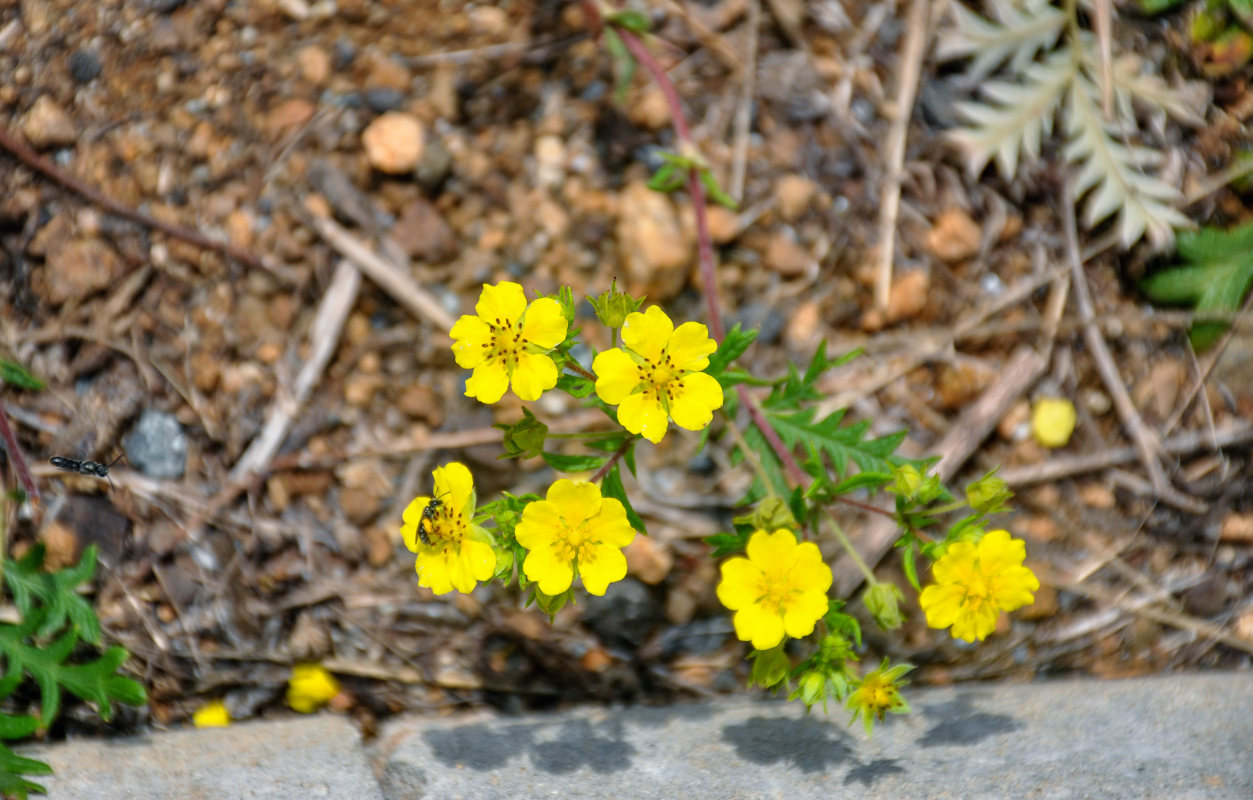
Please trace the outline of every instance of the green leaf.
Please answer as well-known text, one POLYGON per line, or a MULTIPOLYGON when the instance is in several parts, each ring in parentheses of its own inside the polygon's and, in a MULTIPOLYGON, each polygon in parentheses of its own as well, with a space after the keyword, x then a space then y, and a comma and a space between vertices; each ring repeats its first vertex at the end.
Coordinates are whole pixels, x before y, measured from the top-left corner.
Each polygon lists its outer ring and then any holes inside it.
POLYGON ((25 715, 13 715, 5 713, 0 713, 0 739, 6 740, 19 739, 32 735, 39 729, 39 720, 33 716, 25 715))
POLYGON ((742 532, 726 533, 718 533, 703 539, 713 550, 711 557, 716 559, 744 552, 751 532, 746 529, 742 532))
MULTIPOLYGON (((1192 304, 1200 315, 1206 312, 1230 313, 1238 310, 1253 280, 1253 222, 1227 231, 1210 228, 1178 235, 1178 253, 1185 263, 1150 276, 1142 282, 1141 288, 1153 301, 1172 304, 1192 304)), ((1201 351, 1216 342, 1229 325, 1225 321, 1198 321, 1193 323, 1191 336, 1194 347, 1201 351)))
POLYGON ((815 409, 805 409, 800 411, 783 413, 766 412, 769 421, 789 448, 802 445, 826 456, 835 472, 841 476, 847 475, 850 460, 863 472, 891 473, 893 466, 902 461, 892 456, 907 433, 902 431, 878 438, 866 439, 870 426, 870 421, 863 421, 844 427, 839 427, 845 412, 840 409, 815 423, 815 409))
POLYGON ((29 792, 46 793, 46 788, 40 784, 24 779, 21 775, 52 775, 52 768, 44 762, 19 756, 6 746, 0 743, 0 796, 22 800, 26 800, 29 792))
POLYGON ((618 26, 635 33, 640 34, 647 33, 651 27, 651 21, 648 15, 641 11, 630 9, 624 9, 605 16, 605 20, 608 25, 618 26))
POLYGON ((46 384, 40 379, 20 364, 9 360, 0 358, 0 379, 6 383, 26 390, 39 391, 44 389, 46 384))
POLYGON ((594 390, 594 382, 581 376, 568 374, 564 374, 559 377, 556 388, 565 392, 578 399, 582 399, 588 397, 594 390))
POLYGON ((892 481, 893 477, 891 473, 873 472, 863 471, 845 479, 835 486, 831 493, 838 495, 843 495, 859 489, 877 489, 892 481))
POLYGON ((549 428, 534 416, 529 409, 523 408, 524 418, 516 423, 510 424, 499 423, 493 426, 504 431, 503 439, 504 453, 497 457, 501 459, 512 458, 529 458, 541 455, 549 428))
POLYGON ((759 332, 754 329, 745 330, 737 323, 731 330, 726 333, 716 352, 709 357, 709 364, 705 371, 712 376, 716 377, 727 369, 738 357, 742 355, 755 340, 759 332))
POLYGON ((708 193, 710 198, 720 205, 731 210, 738 210, 739 204, 719 186, 716 179, 713 175, 711 170, 703 169, 698 172, 700 181, 708 193))
POLYGON ((618 465, 616 463, 602 481, 602 496, 616 499, 623 504, 628 521, 635 530, 647 535, 647 531, 642 519, 632 506, 627 495, 619 473, 618 465))
POLYGON ((591 471, 595 471, 604 465, 609 458, 605 455, 588 455, 576 454, 572 455, 544 452, 541 457, 548 465, 557 471, 571 473, 591 471))
POLYGON ((43 625, 38 632, 38 636, 51 636, 62 627, 67 619, 74 625, 82 639, 89 644, 96 644, 100 638, 99 622, 89 603, 75 591, 78 586, 89 581, 95 572, 97 550, 94 545, 88 547, 77 565, 54 573, 41 571, 44 551, 42 545, 38 545, 19 561, 5 560, 4 578, 14 596, 15 603, 25 619, 31 614, 37 600, 43 607, 43 625))

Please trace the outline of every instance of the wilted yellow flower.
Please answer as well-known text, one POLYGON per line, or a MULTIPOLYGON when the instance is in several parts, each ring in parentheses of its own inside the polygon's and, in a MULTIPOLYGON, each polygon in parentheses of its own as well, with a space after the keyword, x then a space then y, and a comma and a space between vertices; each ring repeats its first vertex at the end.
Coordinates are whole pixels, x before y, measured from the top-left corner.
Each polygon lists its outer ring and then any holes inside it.
POLYGON ((1006 530, 994 530, 986 534, 977 544, 959 541, 949 545, 947 551, 932 567, 935 583, 925 587, 920 596, 920 603, 930 627, 943 629, 952 625, 952 636, 971 642, 984 639, 994 630, 1000 612, 1013 610, 1034 602, 1033 592, 1039 588, 1039 581, 1029 568, 1024 567, 1025 547, 1024 541, 1013 539, 1006 530))
POLYGON ((909 712, 909 706, 900 693, 901 678, 912 669, 912 665, 902 664, 889 668, 886 656, 878 668, 867 674, 859 683, 857 688, 849 696, 846 706, 853 714, 853 720, 862 717, 868 735, 872 733, 874 720, 882 721, 888 713, 900 714, 909 712))
POLYGON ((828 611, 829 601, 826 595, 833 581, 833 572, 823 561, 817 546, 811 542, 798 543, 792 531, 781 529, 770 533, 760 530, 751 535, 746 548, 746 557, 732 558, 721 565, 721 580, 717 588, 717 596, 724 606, 736 612, 733 619, 738 639, 751 642, 756 650, 766 650, 779 644, 785 635, 797 638, 806 636, 812 632, 817 621, 828 611))
POLYGON ((287 691, 287 701, 290 707, 299 713, 312 713, 326 704, 340 691, 338 680, 319 664, 297 664, 293 668, 287 691))
POLYGON ((1032 432, 1038 442, 1045 447, 1060 448, 1067 444, 1075 428, 1077 417, 1075 407, 1071 401, 1063 398, 1045 397, 1037 401, 1032 412, 1032 432))
POLYGON ((712 421, 712 412, 723 405, 723 392, 717 380, 703 372, 709 365, 708 356, 717 350, 717 344, 709 337, 706 325, 688 321, 677 328, 660 308, 653 306, 644 311, 628 314, 621 330, 624 349, 614 348, 598 354, 593 362, 597 394, 605 403, 618 406, 618 421, 628 430, 656 443, 664 437, 670 419, 686 430, 702 430, 712 421))
POLYGON ((231 721, 231 717, 224 703, 220 700, 215 700, 204 704, 194 712, 192 719, 194 727, 200 728, 227 727, 231 721))
POLYGON ((548 353, 566 338, 568 323, 558 302, 550 298, 540 298, 527 305, 522 286, 512 282, 501 282, 493 286, 485 284, 475 309, 478 316, 463 315, 452 327, 449 335, 455 340, 452 349, 458 366, 474 370, 466 385, 466 395, 490 404, 499 400, 511 385, 518 397, 526 401, 535 401, 545 391, 554 387, 559 377, 557 366, 548 353))
POLYGON ((471 523, 476 505, 472 476, 464 465, 454 462, 433 470, 433 497, 419 497, 413 500, 403 513, 402 537, 409 550, 417 554, 415 569, 419 577, 419 585, 430 588, 435 594, 445 594, 454 590, 464 593, 472 592, 477 582, 489 579, 495 571, 496 556, 490 535, 482 528, 471 523))
POLYGON ((634 540, 635 532, 628 521, 623 504, 615 498, 603 498, 598 487, 590 483, 560 479, 549 488, 545 500, 532 501, 525 508, 515 530, 517 542, 529 551, 523 563, 523 570, 528 579, 537 583, 541 592, 553 597, 569 589, 576 575, 581 577, 585 588, 590 594, 603 596, 609 584, 626 577, 628 563, 620 550, 634 540))

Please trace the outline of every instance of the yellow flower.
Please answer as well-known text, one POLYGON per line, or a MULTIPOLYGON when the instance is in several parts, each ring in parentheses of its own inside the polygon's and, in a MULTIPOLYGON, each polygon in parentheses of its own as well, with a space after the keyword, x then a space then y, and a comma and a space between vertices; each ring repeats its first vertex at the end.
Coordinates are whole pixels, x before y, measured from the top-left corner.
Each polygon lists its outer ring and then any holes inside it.
POLYGON ((568 323, 558 302, 550 298, 540 298, 527 305, 522 287, 518 283, 502 282, 492 286, 485 284, 475 309, 477 316, 462 315, 449 332, 454 341, 452 348, 457 364, 474 372, 466 385, 466 395, 489 404, 499 400, 511 384, 518 397, 526 401, 535 401, 545 391, 554 387, 559 377, 557 366, 548 353, 565 339, 568 323))
POLYGON ((751 642, 756 650, 766 650, 779 644, 785 635, 797 638, 806 636, 812 632, 817 621, 828 611, 829 603, 826 593, 833 582, 833 572, 823 561, 817 546, 810 542, 798 543, 792 531, 781 529, 770 533, 759 529, 750 537, 746 550, 747 557, 735 557, 722 564, 717 596, 724 606, 735 612, 734 623, 738 639, 751 642))
POLYGON ((1050 448, 1064 447, 1068 442, 1075 428, 1077 416, 1075 407, 1071 401, 1063 398, 1045 397, 1037 401, 1033 409, 1031 423, 1034 436, 1041 445, 1050 448))
POLYGON ((323 706, 340 691, 338 681, 324 668, 318 664, 297 664, 293 668, 287 691, 287 702, 292 709, 300 713, 312 713, 323 706))
POLYGON ((1029 568, 1022 565, 1025 558, 1024 541, 1013 539, 1006 530, 994 530, 986 534, 977 544, 969 542, 955 542, 948 547, 947 552, 932 567, 935 583, 924 588, 920 596, 920 603, 930 627, 941 628, 952 626, 952 636, 971 642, 984 639, 993 631, 1000 611, 1011 611, 1034 602, 1033 592, 1039 588, 1039 581, 1029 568))
POLYGON ((582 577, 584 587, 590 594, 603 596, 609 584, 625 578, 628 563, 620 550, 634 539, 635 532, 627 520, 625 509, 619 500, 603 497, 595 484, 560 479, 549 488, 545 500, 534 501, 527 505, 515 530, 517 542, 529 551, 523 564, 523 570, 528 579, 537 583, 543 593, 551 596, 564 592, 570 587, 576 574, 582 577))
POLYGON ((618 421, 630 432, 642 435, 655 444, 662 440, 671 418, 681 428, 700 431, 712 421, 712 411, 723 406, 723 392, 717 380, 703 372, 709 365, 708 356, 717 350, 717 345, 708 335, 706 326, 693 322, 685 322, 677 328, 660 308, 652 305, 645 313, 629 313, 621 330, 624 349, 614 348, 598 354, 592 364, 597 377, 595 387, 598 395, 605 403, 618 406, 618 421))
POLYGON ((454 590, 464 593, 472 592, 477 582, 489 579, 495 571, 496 556, 490 535, 482 528, 471 523, 476 504, 472 477, 465 465, 454 462, 433 470, 433 497, 416 497, 403 512, 402 537, 409 550, 417 554, 415 569, 419 577, 419 585, 430 588, 435 594, 442 595, 454 590))
POLYGON ((219 699, 205 704, 195 711, 192 718, 193 725, 198 728, 227 727, 231 721, 231 717, 224 703, 219 699))
POLYGON ((872 733, 874 719, 882 721, 887 713, 901 714, 909 712, 909 706, 900 693, 901 679, 906 673, 913 669, 912 665, 902 664, 889 668, 886 656, 878 668, 867 674, 848 698, 846 706, 853 714, 853 721, 862 716, 868 736, 872 733))

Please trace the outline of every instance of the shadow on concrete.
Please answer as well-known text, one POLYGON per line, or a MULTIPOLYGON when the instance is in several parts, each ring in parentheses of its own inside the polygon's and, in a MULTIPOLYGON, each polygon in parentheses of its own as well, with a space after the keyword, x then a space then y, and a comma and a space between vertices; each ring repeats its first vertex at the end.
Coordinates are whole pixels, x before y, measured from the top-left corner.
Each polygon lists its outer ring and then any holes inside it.
POLYGON ((554 774, 565 774, 584 766, 598 773, 610 773, 628 769, 636 749, 625 741, 621 720, 610 720, 595 724, 582 718, 559 722, 522 723, 502 726, 498 723, 471 724, 451 729, 426 731, 423 736, 434 757, 447 766, 458 765, 479 771, 499 769, 515 758, 527 755, 537 769, 554 774))
POLYGON ((848 785, 856 782, 868 787, 872 785, 882 778, 894 774, 903 774, 907 771, 899 765, 898 759, 879 759, 868 763, 859 765, 851 769, 845 777, 844 784, 848 785))
POLYGON ((812 718, 792 719, 754 717, 738 724, 723 727, 723 738, 735 748, 738 756, 748 762, 767 765, 787 762, 807 773, 824 772, 836 765, 853 759, 853 751, 848 734, 829 723, 812 718))
POLYGON ((937 720, 916 741, 923 747, 952 746, 971 746, 976 745, 991 737, 1010 733, 1023 729, 1025 725, 1011 716, 982 712, 974 708, 970 696, 962 695, 949 702, 931 705, 921 709, 922 716, 937 720))

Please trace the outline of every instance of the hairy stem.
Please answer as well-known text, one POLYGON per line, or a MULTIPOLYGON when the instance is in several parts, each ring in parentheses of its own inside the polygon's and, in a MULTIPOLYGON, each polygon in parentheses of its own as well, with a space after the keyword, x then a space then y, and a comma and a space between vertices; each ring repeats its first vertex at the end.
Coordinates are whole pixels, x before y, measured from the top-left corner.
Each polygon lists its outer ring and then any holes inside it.
POLYGON ((589 480, 590 483, 598 483, 604 479, 616 464, 626 453, 633 445, 637 437, 632 436, 627 438, 602 466, 593 474, 589 480))
MULTIPOLYGON (((30 472, 9 422, 2 403, 0 403, 0 438, 13 464, 18 480, 28 497, 34 501, 38 501, 39 493, 30 472)), ((0 552, 0 557, 4 556, 0 552)))

